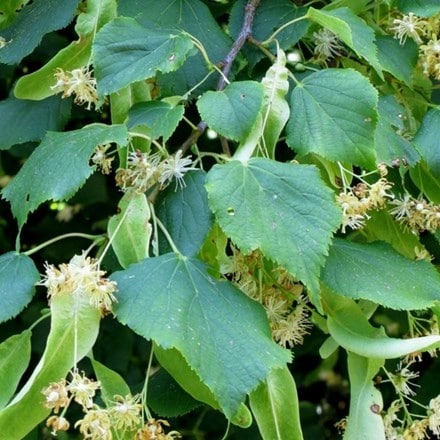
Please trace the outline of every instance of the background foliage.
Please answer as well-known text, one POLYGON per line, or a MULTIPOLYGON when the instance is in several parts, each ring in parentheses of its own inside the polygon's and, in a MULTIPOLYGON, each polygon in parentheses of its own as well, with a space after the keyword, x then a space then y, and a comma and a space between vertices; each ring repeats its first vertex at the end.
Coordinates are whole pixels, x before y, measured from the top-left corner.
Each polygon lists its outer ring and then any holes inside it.
POLYGON ((440 437, 440 395, 438 371, 440 277, 438 273, 440 208, 439 98, 440 62, 440 2, 426 1, 156 0, 6 0, 0 6, 0 325, 0 431, 7 439, 44 439, 56 431, 59 438, 122 439, 303 439, 418 439, 440 437))

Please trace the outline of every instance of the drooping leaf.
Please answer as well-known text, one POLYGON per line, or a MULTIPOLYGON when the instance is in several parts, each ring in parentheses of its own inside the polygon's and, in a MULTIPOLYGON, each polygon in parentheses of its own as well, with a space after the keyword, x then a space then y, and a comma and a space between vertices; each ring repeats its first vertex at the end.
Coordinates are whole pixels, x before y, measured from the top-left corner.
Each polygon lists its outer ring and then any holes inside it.
POLYGON ((112 19, 116 16, 116 0, 88 0, 85 5, 86 9, 79 14, 75 28, 79 38, 57 53, 51 60, 38 70, 27 75, 20 77, 17 82, 14 92, 17 98, 39 100, 46 98, 54 94, 54 90, 50 88, 55 85, 56 81, 54 73, 58 67, 66 71, 70 71, 90 64, 92 42, 96 33, 104 24, 112 19))
POLYGON ((274 152, 275 146, 279 139, 282 130, 289 119, 290 109, 285 97, 289 89, 288 76, 288 71, 285 66, 286 62, 286 55, 280 48, 278 51, 276 62, 270 67, 262 81, 264 89, 264 105, 262 113, 263 117, 264 136, 263 136, 265 148, 269 153, 271 157, 274 157, 274 152))
POLYGON ((119 212, 110 218, 108 224, 108 233, 112 240, 112 246, 120 264, 124 268, 143 259, 148 257, 152 227, 150 223, 150 209, 145 193, 139 194, 133 191, 125 193, 118 204, 119 212))
POLYGON ((406 117, 406 112, 403 106, 399 104, 393 95, 379 97, 378 106, 378 122, 375 134, 377 161, 381 163, 386 163, 389 167, 395 159, 404 160, 408 165, 413 166, 420 160, 420 156, 413 144, 403 137, 399 132, 403 133, 405 127, 403 121, 406 117))
POLYGON ((32 141, 40 141, 48 130, 57 131, 63 128, 70 114, 70 102, 56 97, 52 97, 40 102, 36 102, 25 100, 20 100, 12 97, 0 102, 0 112, 2 116, 0 119, 0 150, 7 149, 14 145, 32 141))
MULTIPOLYGON (((302 7, 296 7, 290 0, 262 0, 257 8, 252 25, 252 34, 255 39, 259 41, 265 41, 274 32, 283 25, 306 14, 308 8, 302 7)), ((287 50, 294 46, 306 33, 310 23, 306 20, 303 20, 293 23, 277 34, 276 39, 282 49, 287 50)), ((237 38, 242 25, 245 11, 246 0, 238 0, 233 5, 230 16, 229 25, 229 29, 233 38, 237 38)), ((265 56, 259 49, 247 44, 243 49, 247 59, 250 63, 252 67, 265 56)), ((273 44, 274 54, 277 48, 273 44)))
POLYGON ((326 69, 309 75, 293 90, 291 98, 291 107, 292 111, 287 126, 287 142, 290 147, 302 155, 313 152, 334 161, 338 160, 367 167, 375 167, 375 156, 374 131, 377 119, 377 114, 375 109, 377 105, 377 92, 367 79, 357 72, 350 69, 326 69))
POLYGON ((367 358, 390 359, 402 357, 414 352, 421 352, 436 347, 440 347, 440 336, 434 335, 412 338, 403 339, 393 338, 387 336, 383 327, 377 328, 371 325, 359 305, 353 300, 336 295, 331 292, 323 292, 323 300, 324 308, 328 316, 327 323, 330 334, 338 344, 348 351, 367 358))
POLYGON ((343 438, 345 440, 385 440, 385 432, 383 419, 381 415, 383 408, 383 402, 381 393, 374 385, 373 380, 384 362, 382 359, 378 359, 363 357, 354 353, 348 352, 348 367, 350 383, 350 400, 349 413, 346 427, 343 438))
POLYGON ((264 90, 262 84, 252 81, 237 81, 230 84, 222 91, 208 91, 203 94, 197 102, 197 107, 202 118, 213 130, 226 137, 236 141, 243 142, 250 133, 262 107, 263 103, 264 90))
POLYGON ((404 45, 401 45, 398 39, 388 35, 376 35, 376 43, 378 51, 378 58, 383 70, 389 72, 396 78, 404 82, 408 87, 412 87, 412 80, 413 70, 416 65, 418 57, 418 47, 416 43, 408 39, 404 45))
POLYGON ((400 11, 407 14, 411 12, 418 16, 425 17, 430 17, 440 12, 440 0, 397 0, 397 6, 400 11))
POLYGON ((135 19, 120 16, 104 26, 97 34, 93 44, 93 62, 98 83, 98 92, 102 96, 115 92, 133 82, 154 77, 158 71, 164 73, 177 70, 185 60, 193 47, 193 43, 188 35, 183 33, 171 33, 167 30, 162 29, 151 30, 138 23, 135 19))
POLYGON ((377 48, 375 44, 375 37, 373 29, 369 26, 359 17, 355 15, 351 9, 344 7, 331 10, 318 10, 312 7, 307 11, 307 17, 315 22, 328 29, 336 35, 359 56, 367 60, 376 71, 382 78, 382 69, 377 57, 377 48))
MULTIPOLYGON (((185 186, 180 189, 174 188, 172 184, 163 192, 158 199, 155 210, 157 215, 165 226, 172 239, 181 253, 188 256, 193 256, 198 252, 211 228, 213 223, 212 214, 209 208, 207 194, 205 187, 206 174, 202 171, 194 171, 186 174, 184 178, 185 186)), ((172 251, 170 246, 164 236, 160 233, 159 238, 159 249, 161 254, 172 251)))
POLYGON ((303 436, 300 424, 298 396, 294 379, 286 366, 282 369, 278 369, 270 371, 264 382, 259 385, 257 389, 250 394, 249 402, 263 439, 268 440, 273 439, 284 440, 302 440, 303 436))
MULTIPOLYGON (((155 0, 145 0, 141 1, 125 1, 119 2, 118 9, 119 15, 136 18, 142 25, 148 28, 175 29, 182 30, 193 36, 201 42, 208 55, 211 62, 216 63, 222 62, 230 48, 232 41, 219 25, 211 13, 207 5, 199 0, 170 0, 166 2, 166 8, 162 2, 155 0)), ((201 54, 197 54, 188 58, 179 70, 164 75, 160 74, 158 78, 158 82, 165 95, 182 95, 202 80, 208 72, 208 68, 201 54)), ((218 79, 217 75, 213 75, 197 89, 198 93, 213 87, 218 79)))
POLYGON ((207 267, 198 260, 172 254, 166 254, 158 257, 147 259, 131 266, 127 270, 114 273, 110 278, 118 283, 118 302, 114 309, 119 321, 127 325, 138 334, 153 340, 164 348, 175 348, 181 352, 190 366, 211 390, 228 418, 233 417, 246 396, 266 375, 271 368, 279 367, 289 360, 289 353, 272 342, 264 310, 228 282, 215 280, 209 275, 207 267))
POLYGON ((35 292, 35 283, 39 281, 40 275, 32 259, 24 254, 19 254, 15 252, 9 252, 0 256, 0 323, 14 317, 30 302, 35 292))
POLYGON ((123 397, 125 397, 131 393, 130 389, 123 378, 116 372, 112 370, 103 364, 94 359, 91 359, 92 366, 95 373, 97 379, 100 383, 100 389, 102 397, 107 406, 110 406, 115 400, 116 395, 123 397))
POLYGON ((237 246, 245 252, 259 248, 265 256, 277 262, 295 276, 304 282, 315 295, 318 291, 318 277, 333 233, 340 223, 340 213, 333 201, 332 193, 321 180, 318 171, 315 166, 286 164, 261 158, 254 158, 245 163, 235 161, 213 167, 208 174, 207 183, 209 203, 221 227, 237 246))
POLYGON ((440 110, 435 108, 428 111, 423 119, 422 123, 413 141, 414 142, 432 174, 436 179, 440 179, 440 152, 438 146, 440 119, 440 110))
POLYGON ((128 113, 128 120, 127 125, 129 129, 137 126, 141 126, 146 129, 144 133, 153 139, 155 139, 162 137, 164 142, 168 140, 177 127, 183 116, 184 112, 184 105, 179 105, 175 106, 163 101, 151 101, 147 102, 141 102, 131 107, 128 113))
POLYGON ((341 295, 355 299, 366 299, 390 308, 401 310, 414 310, 428 308, 440 299, 440 276, 432 265, 425 261, 412 261, 399 254, 387 243, 379 242, 364 244, 356 243, 341 239, 335 239, 330 249, 328 258, 321 274, 322 281, 333 291, 341 295))
POLYGON ((128 134, 125 126, 109 126, 102 124, 91 124, 81 129, 63 133, 49 132, 20 170, 13 180, 2 192, 4 198, 11 203, 12 211, 18 222, 20 229, 26 221, 28 214, 36 209, 39 205, 48 200, 60 201, 69 199, 84 183, 94 170, 89 164, 89 160, 93 152, 98 145, 114 142, 124 146, 128 140, 128 134))
POLYGON ((44 397, 41 391, 52 382, 57 382, 64 378, 75 363, 80 361, 89 351, 95 342, 99 330, 100 316, 99 310, 91 305, 88 297, 84 295, 61 294, 52 297, 50 306, 51 310, 51 326, 44 353, 29 379, 10 403, 0 411, 0 433, 6 439, 21 439, 48 416, 51 410, 44 406, 44 397))
POLYGON ((26 55, 30 54, 39 43, 44 35, 48 33, 65 27, 73 18, 79 0, 66 0, 61 3, 56 0, 35 0, 23 8, 9 27, 0 31, 0 36, 8 43, 0 51, 0 62, 8 64, 15 64, 21 61, 26 55))
POLYGON ((1 391, 0 396, 0 410, 6 405, 8 401, 13 395, 20 380, 22 375, 28 366, 31 355, 31 339, 32 333, 30 330, 26 330, 21 333, 10 337, 0 344, 0 387, 1 391))
POLYGON ((149 406, 154 412, 162 417, 177 417, 188 413, 198 407, 202 405, 202 403, 198 401, 185 391, 169 373, 163 368, 162 368, 149 378, 148 389, 148 393, 147 397, 149 406))
MULTIPOLYGON (((159 346, 155 346, 155 355, 163 368, 165 368, 180 385, 185 390, 195 399, 208 405, 215 409, 220 409, 221 407, 214 394, 207 385, 203 383, 195 371, 188 364, 183 356, 175 349, 164 349, 159 346)), ((242 403, 235 414, 230 419, 231 423, 246 428, 250 426, 252 422, 252 416, 244 403, 242 403)))

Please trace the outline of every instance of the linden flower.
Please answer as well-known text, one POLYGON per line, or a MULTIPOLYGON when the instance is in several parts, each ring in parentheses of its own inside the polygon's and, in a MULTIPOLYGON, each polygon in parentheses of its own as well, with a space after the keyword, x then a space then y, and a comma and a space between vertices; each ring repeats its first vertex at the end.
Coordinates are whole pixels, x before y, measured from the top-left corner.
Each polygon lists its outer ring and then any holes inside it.
POLYGON ((80 431, 84 439, 99 440, 112 440, 113 436, 111 430, 111 421, 108 413, 106 410, 99 409, 95 410, 91 410, 86 413, 83 419, 76 422, 75 427, 80 427, 80 431))
POLYGON ((180 433, 176 431, 172 431, 167 434, 165 434, 163 426, 169 427, 170 426, 168 421, 161 419, 156 420, 151 418, 146 425, 136 433, 135 440, 172 440, 177 438, 181 438, 180 433))
POLYGON ((99 269, 97 261, 87 256, 83 253, 82 255, 75 255, 68 264, 61 264, 58 269, 51 265, 45 264, 46 271, 46 275, 40 284, 44 285, 48 290, 48 297, 51 298, 55 295, 63 294, 84 295, 88 295, 90 304, 99 309, 104 314, 110 312, 112 303, 117 300, 113 294, 116 290, 116 283, 103 277, 106 273, 99 269))
POLYGON ((159 166, 160 176, 158 180, 162 188, 166 187, 173 179, 176 179, 176 189, 178 187, 182 188, 186 185, 183 179, 185 173, 191 170, 195 170, 197 168, 192 167, 193 162, 191 158, 188 157, 182 158, 183 150, 178 150, 174 156, 171 156, 164 160, 159 166))
POLYGON ((105 145, 101 145, 97 147, 91 159, 94 164, 101 170, 103 174, 109 174, 111 170, 111 164, 115 157, 108 157, 105 152, 110 148, 110 144, 105 145))
POLYGON ((139 396, 134 396, 128 395, 124 397, 118 395, 114 395, 115 402, 114 406, 110 407, 109 412, 112 419, 114 428, 119 429, 125 428, 130 429, 140 424, 142 420, 141 417, 142 405, 138 403, 139 396))
POLYGON ((423 440, 426 438, 428 426, 429 426, 428 421, 427 419, 423 419, 415 421, 404 431, 403 435, 403 439, 414 440, 423 440))
POLYGON ((86 377, 82 371, 82 376, 76 372, 71 373, 72 377, 67 387, 68 390, 72 395, 75 401, 83 407, 83 411, 93 407, 93 398, 96 392, 100 387, 100 381, 94 381, 86 377))
POLYGON ((368 196, 372 207, 377 209, 382 208, 385 204, 387 199, 394 199, 394 194, 387 192, 391 187, 392 189, 393 184, 389 182, 384 178, 380 178, 377 182, 374 183, 370 186, 368 196))
POLYGON ((344 49, 339 40, 337 36, 332 32, 326 28, 322 28, 317 32, 313 33, 315 47, 314 52, 318 59, 323 60, 327 60, 342 55, 341 51, 344 49))
POLYGON ((434 435, 438 438, 440 438, 440 395, 435 398, 431 399, 429 405, 428 420, 429 428, 434 435))
POLYGON ((53 382, 49 384, 49 386, 43 389, 42 392, 46 399, 44 405, 46 408, 53 409, 55 414, 59 413, 59 409, 68 406, 70 400, 68 395, 68 391, 65 379, 63 379, 58 382, 53 382))
POLYGON ((409 368, 413 362, 409 362, 405 367, 402 362, 400 362, 398 366, 395 374, 390 373, 390 378, 397 391, 401 393, 406 396, 414 396, 416 393, 410 388, 413 386, 420 386, 410 381, 418 377, 419 377, 419 373, 410 371, 409 368))
POLYGON ((352 191, 340 193, 336 198, 336 202, 341 206, 343 212, 342 227, 341 229, 342 233, 346 233, 346 228, 349 227, 354 230, 362 228, 365 224, 365 221, 370 218, 367 212, 370 206, 370 201, 366 198, 362 198, 360 199, 354 195, 352 191))
POLYGON ((438 80, 440 79, 440 41, 438 40, 436 35, 433 35, 431 40, 425 45, 420 45, 420 56, 419 60, 422 67, 425 75, 433 77, 438 80))
POLYGON ((406 41, 407 37, 412 38, 419 46, 422 42, 421 35, 424 35, 427 24, 426 20, 420 18, 414 15, 411 11, 408 15, 404 15, 401 19, 394 19, 393 22, 394 26, 389 29, 394 32, 394 37, 399 40, 399 42, 402 46, 406 41))
POLYGON ((75 95, 74 102, 79 105, 87 104, 87 110, 90 110, 93 103, 95 106, 98 101, 98 96, 96 88, 96 80, 92 76, 92 72, 87 65, 84 67, 70 71, 65 71, 58 67, 54 75, 57 81, 55 85, 50 88, 57 93, 62 93, 62 98, 66 98, 75 95))
POLYGON ((51 430, 52 435, 56 436, 57 431, 66 431, 70 428, 70 423, 64 417, 52 416, 47 419, 46 424, 47 428, 52 428, 52 432, 51 430))

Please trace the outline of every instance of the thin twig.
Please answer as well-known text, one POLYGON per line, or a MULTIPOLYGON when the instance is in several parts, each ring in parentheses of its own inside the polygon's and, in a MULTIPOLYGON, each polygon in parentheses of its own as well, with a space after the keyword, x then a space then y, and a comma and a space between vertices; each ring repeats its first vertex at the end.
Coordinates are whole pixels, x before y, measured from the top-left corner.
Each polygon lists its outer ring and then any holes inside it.
MULTIPOLYGON (((227 78, 231 70, 233 63, 244 44, 251 35, 253 22, 256 10, 261 0, 248 0, 248 1, 245 7, 245 12, 241 29, 229 52, 228 53, 221 64, 221 71, 222 73, 217 84, 216 90, 219 91, 223 90, 227 84, 227 78)), ((193 131, 189 137, 185 140, 181 146, 182 153, 185 153, 198 139, 204 132, 208 125, 202 120, 197 126, 197 129, 193 131)), ((230 156, 229 148, 226 139, 221 141, 223 152, 230 156)))

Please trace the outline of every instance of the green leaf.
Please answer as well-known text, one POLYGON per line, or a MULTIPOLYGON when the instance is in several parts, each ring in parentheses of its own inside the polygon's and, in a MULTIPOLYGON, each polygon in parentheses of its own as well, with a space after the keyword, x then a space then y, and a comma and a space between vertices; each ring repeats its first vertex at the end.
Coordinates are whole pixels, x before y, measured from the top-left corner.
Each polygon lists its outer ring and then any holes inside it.
POLYGON ((73 18, 79 0, 65 0, 61 3, 57 0, 34 0, 33 2, 22 9, 13 23, 7 28, 0 31, 0 37, 3 37, 8 43, 0 51, 0 62, 8 64, 15 64, 21 61, 26 55, 30 54, 39 43, 44 35, 48 33, 65 27, 73 18))
POLYGON ((24 254, 19 254, 15 252, 9 252, 0 256, 0 322, 5 321, 17 315, 31 300, 35 292, 35 283, 39 281, 40 277, 39 273, 32 259, 24 254))
POLYGON ((435 179, 440 179, 440 152, 438 146, 440 119, 440 110, 435 108, 428 111, 424 117, 421 125, 413 141, 435 179))
POLYGON ((51 60, 38 70, 34 72, 19 78, 14 91, 16 98, 39 100, 55 94, 51 87, 55 85, 56 81, 54 73, 57 68, 61 68, 65 71, 70 71, 90 64, 92 41, 97 31, 107 22, 116 16, 116 9, 115 0, 88 0, 85 5, 87 9, 78 16, 75 30, 79 36, 79 40, 73 42, 65 48, 58 52, 51 60))
POLYGON ((375 37, 373 29, 365 23, 365 21, 355 15, 351 9, 345 7, 332 10, 318 10, 311 7, 306 14, 308 18, 333 32, 349 47, 359 56, 367 60, 376 71, 381 78, 383 78, 382 69, 377 57, 377 48, 375 44, 375 37))
POLYGON ((39 205, 48 200, 60 201, 69 199, 84 183, 94 170, 89 164, 89 160, 97 145, 115 142, 121 145, 125 145, 129 137, 125 126, 109 126, 102 124, 91 124, 81 129, 63 133, 49 132, 20 170, 13 180, 2 192, 4 198, 11 203, 12 211, 18 222, 20 229, 26 221, 28 214, 36 209, 39 205))
POLYGON ((183 117, 184 111, 184 105, 179 105, 175 106, 163 101, 150 101, 148 102, 140 102, 131 107, 128 113, 128 120, 127 125, 129 129, 137 126, 141 126, 146 129, 144 133, 153 139, 157 139, 163 136, 163 142, 167 142, 177 127, 183 117))
POLYGON ((30 330, 26 330, 21 333, 10 337, 0 344, 0 386, 1 390, 0 397, 0 410, 4 407, 15 391, 20 380, 29 363, 31 355, 31 339, 32 333, 30 330))
POLYGON ((382 69, 392 74, 396 78, 405 83, 408 87, 412 87, 412 79, 413 71, 417 63, 418 55, 418 47, 416 43, 408 39, 404 45, 400 44, 399 40, 389 35, 376 35, 376 43, 378 51, 378 58, 382 69))
POLYGON ((412 180, 415 185, 420 189, 421 193, 425 195, 430 201, 436 204, 440 204, 440 180, 434 176, 428 168, 425 162, 421 161, 414 167, 409 169, 409 173, 412 180))
POLYGON ((407 14, 411 12, 418 16, 425 17, 430 17, 440 12, 440 0, 397 0, 397 6, 399 10, 403 13, 407 14))
POLYGON ((278 51, 276 62, 270 67, 262 81, 264 89, 264 105, 262 113, 263 114, 264 140, 265 147, 271 157, 274 157, 275 146, 278 141, 282 131, 289 118, 290 113, 290 109, 285 97, 289 88, 288 75, 288 71, 285 66, 286 62, 286 55, 280 48, 278 51))
MULTIPOLYGON (((232 41, 223 30, 212 15, 207 5, 198 0, 168 0, 165 8, 163 2, 155 0, 145 0, 143 1, 129 1, 119 2, 118 9, 119 15, 134 17, 146 28, 175 29, 183 30, 201 42, 212 63, 220 63, 224 59, 230 48, 232 41)), ((158 76, 158 83, 164 95, 183 95, 190 89, 201 82, 208 72, 208 66, 200 53, 187 59, 181 68, 175 72, 158 76)), ((213 74, 210 79, 197 88, 196 93, 215 87, 217 76, 213 74)))
POLYGON ((351 242, 341 239, 335 239, 331 248, 321 275, 322 281, 333 291, 341 295, 355 299, 367 299, 383 306, 399 310, 412 310, 423 309, 431 306, 440 299, 439 289, 440 285, 440 276, 432 265, 425 261, 412 261, 397 253, 389 244, 381 242, 362 244, 351 242))
POLYGON ((382 327, 378 328, 372 326, 368 321, 359 305, 353 300, 336 295, 330 292, 328 293, 323 292, 323 300, 324 308, 328 315, 327 323, 330 334, 336 341, 341 346, 348 351, 369 358, 386 359, 390 359, 402 357, 414 352, 422 352, 440 346, 440 336, 434 335, 413 338, 401 339, 388 337, 382 327))
POLYGON ((270 369, 282 366, 290 358, 289 353, 272 342, 266 316, 263 309, 228 282, 215 280, 209 275, 207 267, 196 259, 168 254, 159 257, 147 259, 111 276, 118 284, 118 301, 115 310, 118 320, 147 339, 151 339, 164 348, 175 348, 181 352, 190 366, 211 390, 228 418, 233 417, 245 397, 266 375, 270 369))
POLYGON ((168 372, 165 368, 161 368, 149 378, 147 399, 149 407, 159 416, 168 418, 181 416, 188 413, 196 408, 201 406, 201 403, 188 394, 168 372))
POLYGON ((380 163, 385 163, 391 167, 394 159, 405 159, 410 166, 413 166, 420 160, 420 156, 413 144, 400 135, 399 131, 403 132, 405 128, 403 121, 406 117, 406 112, 403 106, 399 104, 392 94, 387 96, 380 96, 378 104, 378 111, 379 117, 377 127, 375 133, 375 137, 377 160, 380 163))
POLYGON ((57 97, 52 97, 40 102, 21 100, 12 97, 0 102, 0 112, 3 116, 0 119, 0 150, 9 149, 12 145, 33 141, 40 141, 48 130, 58 131, 62 129, 70 116, 70 101, 62 100, 57 97))
POLYGON ((287 126, 287 144, 301 155, 314 152, 333 161, 342 160, 346 163, 356 164, 366 167, 375 167, 375 151, 374 134, 377 117, 376 109, 377 103, 377 92, 367 79, 357 72, 351 69, 328 69, 308 75, 293 91, 291 98, 291 107, 292 111, 287 126))
POLYGON ((50 410, 43 405, 44 397, 40 392, 52 382, 57 382, 65 377, 74 364, 82 359, 90 350, 94 344, 98 334, 100 319, 100 313, 98 309, 90 305, 89 297, 83 294, 61 294, 52 297, 50 306, 51 310, 51 326, 44 353, 29 379, 20 391, 8 405, 0 411, 0 431, 5 439, 21 439, 50 414, 50 410))
POLYGON ((383 408, 383 402, 381 393, 374 385, 373 380, 377 373, 384 363, 382 359, 367 358, 348 352, 348 368, 350 384, 350 400, 349 413, 343 439, 346 440, 385 440, 385 432, 383 419, 381 415, 383 408))
POLYGON ((144 193, 141 194, 131 191, 124 194, 118 205, 119 212, 110 218, 108 224, 108 234, 112 241, 112 246, 115 253, 121 266, 125 268, 131 264, 148 257, 152 227, 150 223, 150 219, 151 215, 148 201, 144 193))
POLYGON ((144 27, 132 18, 120 17, 105 25, 97 34, 93 44, 93 62, 95 69, 95 74, 98 84, 98 92, 102 96, 115 92, 133 82, 154 77, 158 71, 164 73, 177 70, 185 60, 193 47, 192 41, 188 35, 183 33, 171 33, 165 30, 152 30, 144 27))
POLYGON ((207 183, 209 203, 221 227, 237 246, 246 252, 259 248, 267 258, 274 260, 306 284, 314 296, 319 290, 318 279, 332 235, 340 223, 340 213, 333 201, 333 195, 320 178, 319 172, 315 166, 287 164, 260 158, 254 158, 245 163, 233 161, 223 165, 215 165, 208 174, 207 183))
POLYGON ((250 394, 249 402, 263 439, 268 440, 276 439, 281 440, 302 440, 303 437, 300 424, 298 396, 294 379, 286 366, 282 369, 278 369, 270 371, 264 382, 258 386, 258 388, 250 394))
POLYGON ((107 406, 110 406, 114 400, 114 396, 118 395, 124 397, 132 393, 131 392, 130 389, 123 378, 116 372, 112 370, 103 364, 94 359, 91 359, 92 366, 95 373, 97 379, 100 383, 100 389, 102 397, 107 406))
MULTIPOLYGON (((163 191, 157 201, 155 210, 157 215, 165 226, 173 241, 181 253, 188 256, 193 256, 198 252, 211 228, 213 223, 212 214, 209 208, 207 194, 205 187, 206 173, 202 171, 193 171, 186 174, 184 178, 185 187, 176 190, 172 185, 163 191)), ((172 251, 170 246, 164 236, 160 233, 159 238, 159 249, 161 254, 172 251)))
POLYGON ((263 103, 264 89, 261 84, 253 81, 237 81, 230 84, 222 91, 209 91, 204 93, 197 102, 197 107, 202 118, 210 127, 221 135, 236 141, 243 142, 250 133, 262 107, 263 103))

